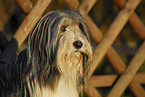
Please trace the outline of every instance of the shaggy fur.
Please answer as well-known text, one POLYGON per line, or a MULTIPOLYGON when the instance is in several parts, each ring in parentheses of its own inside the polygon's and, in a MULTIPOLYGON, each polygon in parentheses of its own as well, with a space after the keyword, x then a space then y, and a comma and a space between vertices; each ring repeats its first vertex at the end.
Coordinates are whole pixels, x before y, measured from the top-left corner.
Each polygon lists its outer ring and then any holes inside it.
POLYGON ((81 85, 85 83, 86 78, 92 58, 92 48, 90 44, 90 39, 89 30, 85 21, 81 14, 76 11, 72 10, 65 11, 53 11, 47 14, 39 20, 35 26, 30 34, 28 42, 28 46, 23 50, 18 55, 13 62, 0 66, 0 97, 78 97, 81 85))

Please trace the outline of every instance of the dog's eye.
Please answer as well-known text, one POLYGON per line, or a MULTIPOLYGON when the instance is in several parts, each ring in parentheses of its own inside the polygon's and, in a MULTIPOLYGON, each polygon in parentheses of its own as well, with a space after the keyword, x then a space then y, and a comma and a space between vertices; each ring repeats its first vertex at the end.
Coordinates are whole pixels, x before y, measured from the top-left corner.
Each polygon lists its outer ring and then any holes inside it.
POLYGON ((84 32, 84 29, 82 24, 81 23, 78 25, 82 32, 84 32))
POLYGON ((62 26, 60 29, 60 31, 65 32, 66 30, 66 26, 62 26))

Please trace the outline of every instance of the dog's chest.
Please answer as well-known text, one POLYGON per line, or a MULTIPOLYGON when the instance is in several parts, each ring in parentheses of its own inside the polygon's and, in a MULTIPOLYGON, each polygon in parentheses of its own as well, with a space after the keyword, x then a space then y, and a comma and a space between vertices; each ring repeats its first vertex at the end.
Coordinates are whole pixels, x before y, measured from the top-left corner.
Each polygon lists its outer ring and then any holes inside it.
MULTIPOLYGON (((36 90, 37 96, 40 97, 78 97, 78 92, 76 86, 76 81, 74 80, 61 78, 59 81, 57 88, 56 87, 54 91, 49 88, 43 87, 41 87, 41 93, 40 90, 38 94, 38 90, 37 88, 36 90)), ((38 86, 36 87, 38 88, 38 86)))

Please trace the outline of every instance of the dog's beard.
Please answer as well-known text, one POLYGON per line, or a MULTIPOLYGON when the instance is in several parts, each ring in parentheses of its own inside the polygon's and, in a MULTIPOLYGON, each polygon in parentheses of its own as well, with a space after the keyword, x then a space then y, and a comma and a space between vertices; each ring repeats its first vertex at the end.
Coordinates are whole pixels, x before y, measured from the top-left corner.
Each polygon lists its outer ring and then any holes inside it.
POLYGON ((81 69, 79 68, 83 66, 81 66, 83 62, 81 61, 83 61, 83 57, 81 53, 76 51, 77 52, 65 52, 63 56, 62 55, 60 62, 61 60, 62 65, 60 66, 58 67, 60 67, 60 71, 64 73, 69 73, 70 72, 74 73, 75 72, 79 70, 77 69, 81 69))
POLYGON ((72 66, 70 67, 72 67, 75 69, 77 65, 80 65, 78 64, 82 63, 82 56, 80 52, 75 52, 71 54, 70 57, 70 63, 72 66), (74 65, 75 66, 73 66, 73 65, 74 65))

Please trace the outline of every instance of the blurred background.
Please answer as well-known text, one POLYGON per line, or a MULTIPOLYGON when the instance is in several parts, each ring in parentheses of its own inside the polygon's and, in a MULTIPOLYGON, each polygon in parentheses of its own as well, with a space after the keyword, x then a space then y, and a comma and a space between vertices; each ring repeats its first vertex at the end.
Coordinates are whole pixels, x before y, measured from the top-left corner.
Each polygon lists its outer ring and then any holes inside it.
MULTIPOLYGON (((19 3, 17 1, 19 0, 0 0, 0 30, 7 40, 8 41, 10 41, 22 22, 28 14, 27 11, 25 11, 21 8, 19 3)), ((143 40, 140 39, 138 35, 129 23, 127 23, 125 27, 124 27, 116 40, 113 45, 114 48, 117 52, 125 64, 129 64, 131 60, 137 51, 143 41, 143 40)), ((114 3, 113 0, 97 0, 97 1, 93 7, 88 14, 92 19, 96 25, 100 28, 101 32, 104 34, 106 33, 109 27, 115 18, 118 14, 120 10, 114 3)), ((106 57, 105 56, 94 73, 94 75, 116 74, 118 74, 106 57)), ((46 9, 44 14, 53 10, 69 9, 66 4, 64 0, 52 0, 51 4, 46 9)), ((140 18, 144 25, 145 23, 145 0, 142 0, 138 7, 137 7, 135 11, 140 18)), ((109 91, 112 87, 99 87, 97 88, 103 97, 105 97, 109 91)), ((123 97, 135 97, 135 96, 129 88, 127 88, 122 96, 123 97)), ((138 73, 145 73, 145 61, 144 63, 139 70, 138 73)), ((22 46, 18 49, 18 52, 22 49, 27 45, 27 39, 26 39, 22 46)), ((32 7, 34 6, 37 0, 29 0, 27 1, 31 1, 32 7)), ((94 48, 98 45, 94 43, 93 42, 94 48)), ((80 4, 81 2, 82 4, 83 0, 78 0, 80 4)), ((143 85, 142 86, 145 90, 145 85, 143 85)), ((0 54, 2 51, 3 50, 0 50, 0 54)))

